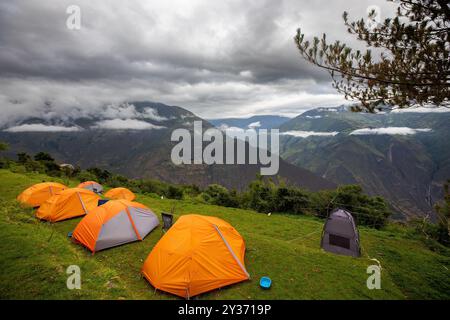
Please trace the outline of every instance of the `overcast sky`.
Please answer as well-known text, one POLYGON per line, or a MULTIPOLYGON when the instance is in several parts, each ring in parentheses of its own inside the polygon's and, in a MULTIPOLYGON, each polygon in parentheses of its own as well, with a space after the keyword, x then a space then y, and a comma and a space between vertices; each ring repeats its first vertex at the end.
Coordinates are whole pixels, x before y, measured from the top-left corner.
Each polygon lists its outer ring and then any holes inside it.
POLYGON ((154 1, 149 0, 135 1, 71 1, 57 0, 51 1, 16 0, 0 2, 0 120, 38 114, 45 111, 45 102, 49 102, 57 112, 63 112, 72 107, 95 109, 105 104, 129 101, 146 100, 181 106, 205 118, 244 116, 256 114, 279 114, 294 116, 315 106, 333 106, 344 102, 343 97, 334 92, 327 74, 302 60, 292 40, 299 26, 310 37, 326 32, 329 39, 340 39, 355 44, 354 40, 347 35, 342 19, 342 11, 349 11, 350 17, 359 18, 367 15, 367 6, 374 5, 380 6, 382 18, 392 15, 394 5, 383 0, 284 0, 222 1, 216 0, 154 1), (71 30, 66 27, 66 7, 77 4, 81 9, 81 30, 71 30))

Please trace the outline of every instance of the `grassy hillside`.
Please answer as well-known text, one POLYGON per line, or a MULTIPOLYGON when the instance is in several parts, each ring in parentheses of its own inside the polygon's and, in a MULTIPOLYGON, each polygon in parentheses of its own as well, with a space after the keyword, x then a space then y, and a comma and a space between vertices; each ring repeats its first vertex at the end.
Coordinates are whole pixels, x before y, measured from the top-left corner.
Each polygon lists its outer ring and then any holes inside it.
MULTIPOLYGON (((191 213, 217 216, 229 222, 239 231, 246 241, 246 265, 252 280, 201 295, 199 299, 423 299, 450 299, 450 255, 447 250, 440 254, 429 250, 421 241, 411 238, 407 230, 392 225, 381 231, 360 228, 363 251, 363 258, 353 258, 330 254, 320 249, 320 237, 323 221, 315 218, 303 216, 273 215, 269 216, 251 211, 207 205, 189 201, 161 199, 147 195, 138 195, 137 201, 145 204, 158 214, 175 206, 176 216, 191 213), (381 290, 369 290, 366 286, 366 267, 373 263, 369 258, 378 258, 382 265, 381 290), (273 287, 266 291, 260 289, 258 283, 260 276, 269 275, 273 281, 273 287)), ((0 169, 0 271, 0 298, 61 299, 176 299, 176 297, 154 290, 139 274, 144 260, 162 235, 160 228, 151 232, 144 241, 133 243, 92 254, 82 247, 74 244, 67 237, 67 232, 72 231, 81 218, 74 219, 54 224, 40 222, 33 217, 33 210, 20 208, 15 198, 22 190, 34 183, 59 179, 35 174, 20 174, 0 169), (82 273, 82 290, 68 290, 66 286, 66 268, 73 264, 79 265, 82 273)), ((79 181, 60 181, 73 186, 79 181)))

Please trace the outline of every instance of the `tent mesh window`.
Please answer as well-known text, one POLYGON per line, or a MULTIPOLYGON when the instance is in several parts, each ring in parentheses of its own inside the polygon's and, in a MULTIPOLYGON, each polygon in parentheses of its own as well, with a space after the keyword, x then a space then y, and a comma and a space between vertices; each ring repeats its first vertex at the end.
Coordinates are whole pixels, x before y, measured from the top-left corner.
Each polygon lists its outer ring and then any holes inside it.
POLYGON ((342 247, 348 249, 350 249, 350 239, 337 235, 333 234, 329 234, 329 243, 332 245, 342 247))

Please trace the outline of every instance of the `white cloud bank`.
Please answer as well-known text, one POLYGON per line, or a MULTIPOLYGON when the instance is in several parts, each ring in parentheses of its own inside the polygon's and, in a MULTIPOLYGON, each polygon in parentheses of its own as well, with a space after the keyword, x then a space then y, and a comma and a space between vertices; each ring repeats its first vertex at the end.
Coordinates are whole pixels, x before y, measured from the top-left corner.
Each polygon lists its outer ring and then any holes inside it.
POLYGON ((81 128, 73 126, 71 127, 58 126, 41 124, 22 124, 24 125, 14 126, 6 129, 3 131, 10 132, 71 132, 83 130, 81 128))
POLYGON ((311 119, 318 119, 323 117, 319 115, 315 116, 308 116, 307 114, 306 118, 311 119))
POLYGON ((414 106, 407 108, 396 108, 391 111, 393 113, 443 113, 450 112, 450 107, 448 106, 437 107, 433 105, 428 105, 424 106, 414 106))
POLYGON ((248 125, 248 128, 252 129, 256 128, 261 127, 261 122, 259 121, 251 123, 248 125))
POLYGON ((320 136, 324 137, 331 136, 336 136, 339 132, 333 131, 335 132, 323 132, 309 131, 291 130, 292 131, 288 131, 280 133, 280 135, 287 135, 296 137, 301 138, 306 138, 312 136, 320 136))
POLYGON ((144 130, 159 129, 166 128, 163 126, 158 126, 147 122, 134 119, 113 119, 111 120, 104 120, 97 122, 93 128, 98 129, 124 130, 144 130))
POLYGON ((432 129, 426 128, 421 129, 417 129, 406 127, 385 127, 381 128, 368 128, 358 129, 351 132, 350 135, 413 135, 420 132, 428 132, 432 131, 432 129))
POLYGON ((157 121, 163 121, 168 120, 166 117, 160 116, 156 110, 150 107, 146 107, 141 111, 136 110, 136 107, 132 104, 125 103, 121 104, 113 104, 105 106, 101 112, 101 116, 107 119, 127 119, 142 118, 157 121))

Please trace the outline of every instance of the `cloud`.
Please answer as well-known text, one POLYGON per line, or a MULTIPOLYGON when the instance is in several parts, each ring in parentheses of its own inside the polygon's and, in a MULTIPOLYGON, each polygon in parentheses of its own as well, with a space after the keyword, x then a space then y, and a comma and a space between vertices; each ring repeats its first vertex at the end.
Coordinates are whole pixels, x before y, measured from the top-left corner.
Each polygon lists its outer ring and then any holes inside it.
POLYGON ((253 76, 252 72, 249 70, 244 70, 246 71, 242 71, 239 73, 242 77, 247 78, 252 78, 253 76))
POLYGON ((108 105, 103 108, 101 112, 101 116, 108 119, 139 119, 139 118, 143 119, 147 119, 157 121, 163 121, 168 120, 167 118, 159 115, 156 110, 150 107, 146 107, 141 111, 136 110, 136 107, 132 104, 124 103, 122 104, 114 104, 108 105))
POLYGON ((22 124, 24 125, 15 126, 8 128, 2 131, 11 132, 68 132, 79 131, 82 130, 78 127, 73 127, 75 126, 70 127, 58 126, 39 124, 22 124))
POLYGON ((358 129, 351 132, 350 135, 413 135, 417 133, 424 132, 431 132, 432 130, 433 129, 425 128, 421 129, 417 129, 406 127, 385 127, 383 128, 368 128, 358 129))
POLYGON ((158 126, 144 121, 133 119, 114 119, 110 120, 103 120, 96 123, 93 127, 95 129, 101 129, 122 130, 141 130, 162 129, 166 127, 162 126, 158 126))
POLYGON ((253 129, 261 127, 261 122, 259 121, 255 121, 257 122, 253 122, 248 125, 248 128, 253 129))
POLYGON ((312 136, 329 137, 336 136, 339 132, 333 131, 335 132, 324 132, 308 131, 294 130, 290 130, 292 131, 281 132, 280 135, 287 135, 296 137, 301 138, 306 138, 312 136))
MULTIPOLYGON (((301 27, 309 38, 326 32, 329 40, 339 39, 357 46, 358 42, 348 35, 341 16, 346 9, 354 19, 365 16, 368 2, 358 0, 329 2, 325 0, 311 1, 284 0, 275 2, 270 0, 253 1, 247 0, 214 1, 200 0, 189 1, 175 0, 170 2, 141 0, 131 1, 112 0, 107 2, 80 0, 75 2, 81 9, 81 29, 74 31, 66 28, 66 8, 74 2, 67 0, 41 2, 19 0, 0 2, 0 122, 8 122, 11 117, 36 116, 47 115, 46 103, 51 102, 52 112, 61 116, 73 112, 91 115, 107 104, 119 104, 125 101, 157 101, 186 108, 204 118, 212 118, 219 113, 224 117, 274 113, 292 116, 317 106, 332 106, 345 102, 344 98, 333 89, 327 72, 313 66, 300 58, 293 40, 297 28, 301 27)), ((396 6, 383 0, 371 0, 370 4, 380 5, 383 16, 389 16, 396 6)))
POLYGON ((450 112, 450 106, 444 107, 445 106, 439 107, 434 106, 430 105, 432 106, 413 106, 409 108, 397 108, 392 110, 391 112, 394 113, 443 113, 450 112))
POLYGON ((306 118, 311 119, 318 119, 323 117, 319 115, 315 116, 308 116, 307 114, 306 118))

